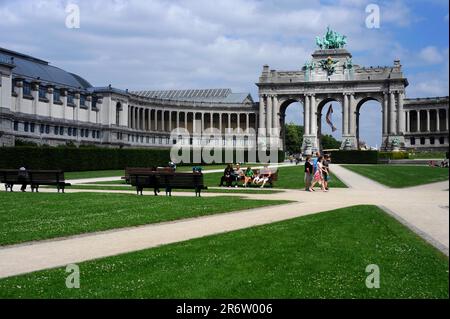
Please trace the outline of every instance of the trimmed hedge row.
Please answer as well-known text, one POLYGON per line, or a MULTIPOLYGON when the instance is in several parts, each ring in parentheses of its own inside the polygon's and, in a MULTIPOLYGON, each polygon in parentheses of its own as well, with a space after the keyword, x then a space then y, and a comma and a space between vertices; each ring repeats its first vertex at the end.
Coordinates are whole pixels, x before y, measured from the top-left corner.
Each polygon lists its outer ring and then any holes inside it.
MULTIPOLYGON (((118 169, 123 169, 126 167, 139 167, 166 166, 171 159, 170 149, 134 149, 128 148, 124 149, 110 148, 80 148, 58 147, 0 147, 0 168, 7 169, 16 169, 23 166, 29 169, 59 169, 65 171, 109 170, 118 169)), ((278 162, 284 161, 284 152, 280 151, 278 154, 278 162)), ((214 162, 220 165, 228 160, 222 153, 222 162, 214 162)), ((236 156, 234 151, 232 163, 242 159, 236 156)), ((248 151, 244 152, 244 161, 248 161, 248 151)), ((190 159, 193 160, 192 150, 190 150, 190 159)))
POLYGON ((409 155, 408 152, 379 152, 378 156, 380 160, 381 159, 388 159, 392 160, 403 159, 409 159, 409 155))
POLYGON ((350 150, 348 151, 336 151, 330 152, 332 158, 332 162, 338 164, 378 164, 378 151, 368 151, 350 150))
POLYGON ((0 168, 18 168, 23 166, 29 169, 60 169, 66 171, 74 171, 97 170, 120 169, 129 166, 139 166, 166 165, 170 158, 169 150, 120 149, 104 148, 55 148, 33 147, 5 147, 0 149, 0 168))

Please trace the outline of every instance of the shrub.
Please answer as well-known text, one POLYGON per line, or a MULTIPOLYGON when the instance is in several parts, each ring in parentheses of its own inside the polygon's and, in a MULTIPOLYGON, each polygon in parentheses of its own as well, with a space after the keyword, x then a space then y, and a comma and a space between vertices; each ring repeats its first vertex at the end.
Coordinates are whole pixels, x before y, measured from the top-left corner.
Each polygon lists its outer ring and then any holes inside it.
POLYGON ((405 159, 409 159, 409 155, 408 152, 379 152, 379 159, 388 159, 392 160, 405 159))
POLYGON ((332 162, 338 164, 378 164, 378 151, 369 151, 351 150, 348 151, 334 151, 329 154, 331 154, 332 162))
MULTIPOLYGON (((16 169, 23 166, 29 169, 59 169, 65 171, 107 170, 120 169, 127 167, 139 167, 166 166, 170 159, 170 149, 148 149, 114 148, 86 147, 77 148, 70 147, 0 147, 0 168, 7 169, 16 169)), ((280 151, 278 155, 279 162, 284 161, 284 152, 280 151)), ((233 153, 233 162, 236 162, 236 152, 233 153)), ((248 158, 247 152, 244 152, 245 160, 248 158)), ((225 156, 221 157, 225 160, 225 156)))

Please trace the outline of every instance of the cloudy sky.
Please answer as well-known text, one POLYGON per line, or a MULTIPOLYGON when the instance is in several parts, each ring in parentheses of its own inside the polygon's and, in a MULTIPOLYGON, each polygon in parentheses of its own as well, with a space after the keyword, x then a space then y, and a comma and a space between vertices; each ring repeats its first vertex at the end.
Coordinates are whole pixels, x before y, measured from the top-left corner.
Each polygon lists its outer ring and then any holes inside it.
MULTIPOLYGON (((236 92, 250 92, 257 99, 256 82, 264 64, 279 70, 297 70, 308 60, 315 47, 315 36, 323 34, 327 25, 348 36, 348 49, 353 55, 354 63, 367 66, 392 65, 394 59, 400 59, 410 84, 407 90, 407 97, 416 97, 448 95, 449 64, 448 33, 448 0, 396 0, 377 1, 355 0, 322 1, 310 0, 145 0, 100 0, 80 1, 38 0, 0 0, 0 46, 32 55, 49 61, 54 65, 83 76, 95 86, 111 85, 124 89, 232 88, 236 92), (80 9, 80 29, 66 28, 67 3, 76 3, 80 9), (367 15, 365 8, 370 3, 380 6, 380 28, 367 28, 365 22, 367 15)), ((361 122, 361 137, 371 145, 381 144, 381 106, 376 103, 368 103, 362 107, 361 122)), ((303 123, 299 104, 288 107, 288 121, 303 123)), ((340 139, 340 105, 334 103, 334 119, 339 130, 333 135, 340 139)))

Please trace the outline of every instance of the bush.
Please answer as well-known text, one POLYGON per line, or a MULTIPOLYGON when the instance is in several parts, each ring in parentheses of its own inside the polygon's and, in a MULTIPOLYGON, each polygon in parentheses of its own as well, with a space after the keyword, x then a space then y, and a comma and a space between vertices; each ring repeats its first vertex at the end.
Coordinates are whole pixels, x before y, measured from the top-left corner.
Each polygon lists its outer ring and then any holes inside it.
POLYGON ((12 169, 24 166, 29 169, 60 169, 64 171, 106 170, 111 169, 122 169, 128 166, 151 166, 155 165, 159 166, 166 165, 170 158, 169 150, 125 149, 95 148, 89 148, 51 147, 46 148, 38 147, 5 147, 0 149, 0 168, 10 168, 12 169))
POLYGON ((408 152, 379 152, 379 159, 387 159, 394 160, 405 159, 409 159, 409 155, 408 152))
POLYGON ((368 151, 352 150, 347 151, 335 151, 331 152, 332 163, 341 164, 378 164, 378 151, 368 151))
MULTIPOLYGON (((109 170, 120 169, 127 167, 139 167, 166 166, 170 159, 170 149, 153 149, 111 148, 89 147, 76 148, 72 147, 30 147, 0 147, 0 168, 7 169, 16 169, 23 166, 29 169, 59 169, 65 171, 109 170)), ((284 161, 284 152, 280 151, 277 158, 280 162, 284 161)), ((236 162, 236 155, 234 152, 233 157, 233 162, 236 162)), ((247 151, 244 153, 245 161, 248 157, 247 151)), ((221 157, 225 160, 225 156, 221 157)))

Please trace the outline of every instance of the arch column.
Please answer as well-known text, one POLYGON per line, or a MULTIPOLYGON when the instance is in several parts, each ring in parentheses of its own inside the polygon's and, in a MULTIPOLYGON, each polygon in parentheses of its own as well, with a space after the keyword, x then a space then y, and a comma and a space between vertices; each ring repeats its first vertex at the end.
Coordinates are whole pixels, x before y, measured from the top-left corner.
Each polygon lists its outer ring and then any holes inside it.
POLYGON ((416 115, 417 115, 416 117, 417 119, 416 132, 420 132, 421 128, 421 121, 420 114, 420 110, 416 110, 416 115))
POLYGON ((355 100, 354 93, 350 93, 349 98, 349 135, 354 136, 356 135, 356 123, 357 119, 356 112, 356 105, 355 100))
POLYGON ((411 130, 411 113, 410 111, 406 111, 405 113, 406 119, 406 132, 410 132, 411 130))
POLYGON ((169 114, 169 132, 173 131, 172 130, 172 112, 170 109, 169 114))
POLYGON ((304 127, 305 135, 310 135, 310 106, 309 95, 306 94, 304 97, 305 101, 304 106, 304 127))
POLYGON ((383 135, 388 135, 389 131, 388 126, 389 128, 389 120, 388 101, 388 96, 386 92, 384 92, 383 95, 383 100, 382 119, 383 135))
POLYGON ((272 95, 269 95, 267 96, 266 119, 267 135, 271 135, 272 127, 272 104, 272 95))
POLYGON ((348 113, 349 113, 348 97, 347 93, 344 93, 343 95, 343 99, 342 118, 342 134, 343 136, 347 136, 348 134, 348 127, 349 123, 348 122, 349 117, 348 113))
POLYGON ((426 131, 429 132, 430 132, 430 110, 426 110, 427 114, 426 120, 427 118, 426 131))
POLYGON ((395 94, 394 92, 390 92, 389 100, 390 118, 390 124, 389 133, 394 135, 397 133, 396 130, 396 111, 395 94))
POLYGON ((311 94, 310 99, 310 134, 314 136, 317 136, 317 124, 318 120, 317 113, 317 108, 316 103, 315 94, 311 94))

